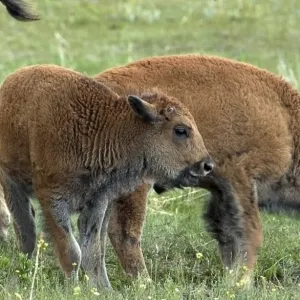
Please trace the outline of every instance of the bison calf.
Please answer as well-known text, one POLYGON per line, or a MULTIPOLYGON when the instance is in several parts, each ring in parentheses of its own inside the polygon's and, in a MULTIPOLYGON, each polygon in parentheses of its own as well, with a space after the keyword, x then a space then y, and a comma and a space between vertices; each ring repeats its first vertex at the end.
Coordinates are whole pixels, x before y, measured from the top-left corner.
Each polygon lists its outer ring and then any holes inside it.
POLYGON ((14 220, 22 251, 32 256, 36 241, 33 211, 28 200, 34 196, 39 200, 48 230, 51 235, 60 264, 67 277, 74 271, 77 279, 78 269, 81 264, 91 280, 101 286, 110 287, 105 265, 105 241, 108 223, 113 204, 112 200, 134 191, 138 184, 156 182, 169 186, 194 186, 200 178, 212 171, 213 166, 193 118, 187 109, 178 100, 159 94, 145 94, 140 97, 135 96, 121 97, 102 84, 81 74, 61 67, 49 65, 42 65, 22 68, 9 76, 4 82, 0 90, 0 165, 3 172, 2 182, 6 199, 14 220), (79 212, 78 225, 80 236, 79 246, 72 233, 70 214, 75 212, 79 212))
MULTIPOLYGON (((277 189, 273 191, 273 195, 288 185, 296 189, 299 184, 299 165, 300 97, 297 91, 288 83, 277 76, 248 64, 222 58, 197 55, 180 55, 178 56, 165 56, 139 60, 125 66, 112 68, 96 76, 96 80, 104 83, 121 95, 149 89, 155 87, 172 96, 176 96, 192 113, 209 152, 216 164, 216 170, 204 180, 199 180, 198 186, 209 189, 212 195, 205 216, 209 230, 218 241, 223 264, 231 268, 234 262, 239 261, 253 271, 257 250, 262 241, 262 232, 258 208, 257 192, 261 197, 269 191, 265 188, 280 179, 281 184, 274 184, 277 189)), ((120 198, 109 224, 109 235, 124 268, 129 274, 134 275, 145 269, 144 259, 139 245, 146 208, 146 197, 150 186, 142 185, 133 193, 120 198)), ((167 188, 156 184, 155 189, 160 192, 167 188)))

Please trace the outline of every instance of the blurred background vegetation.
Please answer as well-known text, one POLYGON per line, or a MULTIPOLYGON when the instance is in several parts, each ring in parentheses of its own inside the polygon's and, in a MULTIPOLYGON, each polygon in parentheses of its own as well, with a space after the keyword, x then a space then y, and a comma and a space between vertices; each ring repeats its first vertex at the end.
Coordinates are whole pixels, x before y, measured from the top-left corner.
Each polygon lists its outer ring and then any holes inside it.
POLYGON ((289 64, 298 61, 300 44, 299 33, 300 1, 294 0, 279 1, 275 0, 264 1, 256 0, 249 1, 237 0, 176 0, 164 1, 154 0, 150 1, 134 0, 66 0, 62 1, 34 0, 33 5, 42 17, 42 21, 27 24, 16 22, 2 8, 0 16, 0 34, 1 46, 0 61, 1 77, 5 77, 10 71, 27 64, 48 63, 57 63, 91 74, 95 74, 106 68, 125 63, 147 56, 184 53, 216 54, 252 63, 277 73, 282 59, 289 64))

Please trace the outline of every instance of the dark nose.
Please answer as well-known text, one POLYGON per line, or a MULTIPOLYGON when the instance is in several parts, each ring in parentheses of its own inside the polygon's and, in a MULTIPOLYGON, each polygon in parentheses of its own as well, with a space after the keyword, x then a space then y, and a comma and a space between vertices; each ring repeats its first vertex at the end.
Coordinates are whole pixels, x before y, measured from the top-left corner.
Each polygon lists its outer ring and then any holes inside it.
POLYGON ((210 159, 204 159, 206 160, 202 160, 200 164, 200 172, 202 172, 202 176, 205 176, 212 172, 212 171, 214 167, 214 162, 210 159))
POLYGON ((214 167, 214 163, 210 158, 206 158, 202 160, 194 165, 189 172, 193 177, 203 177, 211 173, 214 167))

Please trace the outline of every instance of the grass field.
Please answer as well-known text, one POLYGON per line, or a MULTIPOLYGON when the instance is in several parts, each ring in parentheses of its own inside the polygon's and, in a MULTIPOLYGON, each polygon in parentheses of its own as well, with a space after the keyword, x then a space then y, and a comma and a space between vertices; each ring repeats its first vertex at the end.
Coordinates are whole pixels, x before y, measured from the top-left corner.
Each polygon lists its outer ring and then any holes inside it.
MULTIPOLYGON (((94 75, 107 68, 126 63, 146 56, 181 53, 215 54, 248 62, 283 75, 297 87, 300 76, 300 57, 298 53, 300 46, 300 0, 280 0, 261 1, 223 0, 214 1, 192 0, 147 1, 87 0, 34 0, 34 4, 42 18, 41 22, 21 23, 10 18, 0 4, 0 81, 2 82, 9 73, 25 65, 43 63, 55 63, 94 75)), ((0 245, 0 299, 29 299, 34 270, 37 271, 33 294, 35 299, 165 299, 300 299, 300 220, 291 216, 263 214, 264 243, 259 253, 255 277, 255 285, 249 292, 241 292, 231 279, 224 276, 218 255, 216 244, 205 231, 201 217, 206 191, 192 191, 169 193, 163 197, 158 197, 154 194, 150 197, 146 224, 143 239, 143 246, 146 262, 153 281, 149 283, 142 279, 132 283, 124 274, 109 243, 107 263, 109 276, 115 292, 107 293, 90 289, 84 277, 76 287, 65 282, 50 246, 41 245, 37 267, 34 260, 29 262, 18 252, 13 230, 7 243, 0 245)))

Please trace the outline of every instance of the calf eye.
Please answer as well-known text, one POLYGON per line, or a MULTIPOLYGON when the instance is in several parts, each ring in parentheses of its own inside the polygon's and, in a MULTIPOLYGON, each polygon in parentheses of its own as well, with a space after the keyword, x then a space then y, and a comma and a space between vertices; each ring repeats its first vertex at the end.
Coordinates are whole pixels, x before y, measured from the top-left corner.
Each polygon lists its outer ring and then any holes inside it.
POLYGON ((186 138, 190 135, 188 135, 188 131, 187 128, 180 126, 180 127, 178 126, 174 128, 174 132, 177 137, 182 138, 186 138))

